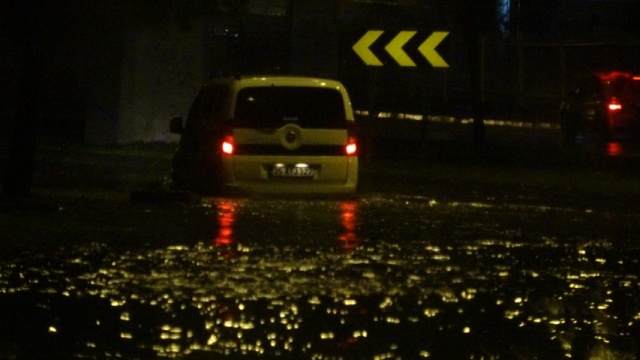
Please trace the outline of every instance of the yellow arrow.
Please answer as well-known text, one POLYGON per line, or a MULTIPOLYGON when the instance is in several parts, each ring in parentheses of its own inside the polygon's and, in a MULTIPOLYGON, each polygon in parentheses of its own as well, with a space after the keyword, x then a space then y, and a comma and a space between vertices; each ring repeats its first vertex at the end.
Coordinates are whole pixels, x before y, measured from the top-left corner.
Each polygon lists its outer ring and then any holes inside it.
POLYGON ((437 53, 436 48, 449 33, 449 32, 441 32, 436 31, 431 34, 420 46, 418 49, 429 62, 435 67, 450 67, 441 56, 437 53))
POLYGON ((402 31, 384 48, 393 58, 400 66, 416 66, 412 59, 406 54, 402 48, 416 33, 416 31, 402 31))
POLYGON ((366 65, 371 66, 383 66, 382 62, 374 55, 369 48, 383 33, 383 31, 377 30, 370 30, 361 38, 359 40, 352 48, 360 58, 364 61, 366 65))

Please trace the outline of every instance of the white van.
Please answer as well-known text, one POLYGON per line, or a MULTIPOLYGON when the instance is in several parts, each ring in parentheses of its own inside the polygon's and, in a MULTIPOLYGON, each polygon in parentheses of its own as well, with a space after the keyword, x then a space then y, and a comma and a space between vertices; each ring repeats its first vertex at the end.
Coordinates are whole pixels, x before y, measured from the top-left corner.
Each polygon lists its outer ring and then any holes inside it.
POLYGON ((248 194, 271 193, 294 194, 353 194, 356 190, 358 175, 358 160, 353 113, 348 93, 339 81, 319 78, 284 76, 250 76, 213 79, 201 88, 191 108, 185 124, 181 118, 171 119, 171 131, 182 135, 173 161, 172 180, 173 187, 205 194, 248 194))

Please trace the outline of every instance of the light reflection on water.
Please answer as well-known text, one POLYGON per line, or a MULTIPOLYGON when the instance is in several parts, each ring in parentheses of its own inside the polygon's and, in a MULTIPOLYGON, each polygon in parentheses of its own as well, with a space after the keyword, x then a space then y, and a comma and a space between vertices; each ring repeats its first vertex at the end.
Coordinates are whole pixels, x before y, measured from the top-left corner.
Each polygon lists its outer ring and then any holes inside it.
POLYGON ((339 238, 339 239, 343 245, 344 249, 354 249, 357 245, 358 241, 357 230, 356 226, 358 221, 357 215, 358 209, 358 205, 357 201, 345 201, 339 203, 340 209, 340 222, 343 231, 339 238))
POLYGON ((603 151, 606 156, 613 158, 620 158, 637 159, 640 155, 640 143, 638 143, 637 139, 630 141, 630 139, 622 137, 621 139, 617 139, 614 141, 605 142, 603 151))
POLYGON ((618 157, 622 155, 624 153, 622 144, 618 142, 610 142, 606 144, 607 146, 606 151, 607 155, 611 156, 612 157, 618 157))
POLYGON ((217 205, 218 234, 214 240, 214 246, 227 246, 231 244, 233 240, 233 232, 235 217, 235 213, 236 207, 234 201, 226 199, 222 199, 217 205))
MULTIPOLYGON (((237 207, 242 207, 243 200, 233 199, 218 199, 215 203, 211 203, 211 199, 205 201, 205 206, 213 208, 217 211, 216 217, 218 228, 216 235, 213 241, 214 247, 228 247, 233 244, 235 235, 234 233, 237 207)), ((358 243, 357 227, 358 219, 358 202, 353 200, 341 201, 337 203, 339 211, 337 217, 339 220, 339 234, 337 237, 340 247, 346 250, 354 250, 358 243)), ((331 218, 329 222, 333 222, 331 218)))
MULTIPOLYGON (((3 265, 0 269, 1 324, 19 320, 25 306, 38 315, 25 324, 34 335, 19 334, 25 343, 42 337, 44 349, 97 358, 129 354, 128 358, 198 357, 232 354, 303 357, 438 358, 520 357, 525 358, 635 358, 639 348, 640 314, 637 248, 618 248, 628 237, 610 224, 611 219, 593 212, 542 207, 537 211, 520 207, 473 203, 439 203, 426 199, 407 198, 397 199, 375 198, 341 202, 279 202, 214 199, 203 207, 218 226, 212 240, 154 248, 115 250, 101 243, 68 248, 3 265), (557 229, 569 219, 577 228, 567 228, 557 229), (577 225, 576 214, 587 216, 577 225)), ((12 329, 0 324, 5 333, 12 329)))

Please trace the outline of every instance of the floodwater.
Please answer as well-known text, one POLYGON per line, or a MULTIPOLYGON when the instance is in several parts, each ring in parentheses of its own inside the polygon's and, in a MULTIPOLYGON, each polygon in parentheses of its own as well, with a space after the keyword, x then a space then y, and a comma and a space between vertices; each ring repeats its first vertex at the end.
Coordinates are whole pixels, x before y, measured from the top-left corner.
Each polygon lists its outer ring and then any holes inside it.
MULTIPOLYGON (((423 196, 368 193, 355 200, 206 199, 192 206, 121 206, 99 216, 109 224, 95 229, 95 239, 14 252, 0 262, 0 358, 14 359, 49 358, 127 359, 248 357, 406 359, 634 359, 640 357, 640 212, 619 212, 584 206, 555 206, 525 199, 487 199, 483 201, 450 201, 423 196), (143 240, 136 242, 129 228, 152 214, 165 220, 148 227, 143 240), (128 232, 128 241, 108 241, 128 232)), ((90 223, 92 205, 77 203, 60 210, 56 216, 80 217, 80 221, 90 223)))

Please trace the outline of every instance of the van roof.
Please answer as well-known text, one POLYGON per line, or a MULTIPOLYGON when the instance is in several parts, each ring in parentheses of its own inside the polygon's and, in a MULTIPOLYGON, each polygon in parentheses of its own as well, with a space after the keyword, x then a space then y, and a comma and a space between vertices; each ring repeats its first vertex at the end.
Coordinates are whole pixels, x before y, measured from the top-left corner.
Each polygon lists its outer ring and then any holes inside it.
POLYGON ((246 87, 269 86, 300 86, 333 88, 339 90, 344 90, 344 86, 337 80, 319 77, 280 75, 244 75, 240 76, 212 78, 206 84, 219 83, 233 84, 239 88, 246 87))

